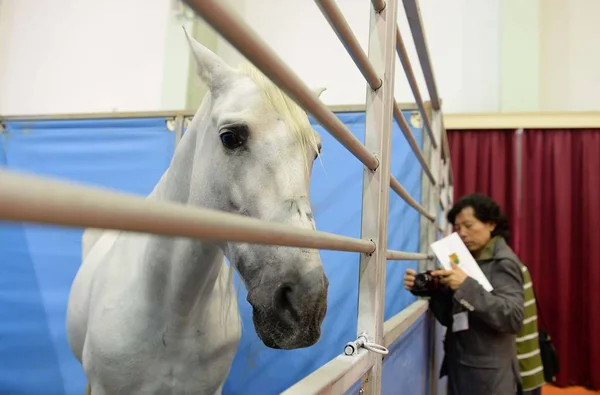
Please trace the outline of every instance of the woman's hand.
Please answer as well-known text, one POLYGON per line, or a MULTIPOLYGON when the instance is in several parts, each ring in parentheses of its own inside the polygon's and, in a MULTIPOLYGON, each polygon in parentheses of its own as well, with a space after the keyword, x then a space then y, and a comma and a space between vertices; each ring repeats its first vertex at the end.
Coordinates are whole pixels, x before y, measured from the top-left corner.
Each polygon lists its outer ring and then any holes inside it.
POLYGON ((414 282, 415 280, 416 274, 415 270, 409 268, 409 269, 406 270, 404 278, 404 285, 405 289, 411 291, 414 286, 414 282))
MULTIPOLYGON (((468 277, 466 273, 452 261, 449 262, 452 268, 451 270, 438 270, 431 273, 431 275, 440 277, 440 283, 449 286, 453 291, 460 287, 466 278, 468 277)), ((406 279, 405 282, 406 285, 406 279)))

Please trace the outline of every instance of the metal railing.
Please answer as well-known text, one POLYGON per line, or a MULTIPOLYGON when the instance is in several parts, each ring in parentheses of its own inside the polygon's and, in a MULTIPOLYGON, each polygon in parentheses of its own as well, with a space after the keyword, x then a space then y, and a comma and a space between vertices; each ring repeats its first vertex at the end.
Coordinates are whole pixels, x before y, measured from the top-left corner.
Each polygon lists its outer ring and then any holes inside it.
MULTIPOLYGON (((431 100, 431 110, 422 100, 397 24, 398 0, 372 0, 368 55, 363 51, 334 0, 315 0, 367 82, 365 145, 361 143, 336 116, 331 109, 324 105, 296 75, 258 35, 221 0, 185 0, 188 5, 242 54, 312 116, 369 170, 363 173, 363 197, 361 239, 356 239, 323 232, 301 230, 293 227, 211 210, 191 207, 173 203, 151 201, 132 195, 0 170, 0 219, 18 221, 152 233, 165 235, 356 252, 360 253, 359 307, 357 334, 367 333, 369 341, 386 346, 390 345, 420 316, 427 310, 427 302, 419 300, 388 321, 384 322, 383 309, 385 286, 386 260, 432 260, 428 248, 444 225, 437 223, 441 193, 445 193, 446 208, 450 203, 451 175, 443 174, 443 169, 450 169, 440 104, 416 0, 403 0, 431 100), (389 187, 422 215, 421 253, 387 250, 389 187), (421 203, 414 199, 390 173, 391 135, 393 118, 397 122, 429 181, 423 189, 421 203), (401 59, 429 138, 421 152, 394 98, 394 75, 396 54, 401 59)), ((363 377, 364 392, 378 395, 381 391, 382 356, 361 348, 355 357, 340 355, 287 390, 284 394, 343 393, 363 377)), ((177 127, 181 132, 183 115, 176 113, 177 127)))

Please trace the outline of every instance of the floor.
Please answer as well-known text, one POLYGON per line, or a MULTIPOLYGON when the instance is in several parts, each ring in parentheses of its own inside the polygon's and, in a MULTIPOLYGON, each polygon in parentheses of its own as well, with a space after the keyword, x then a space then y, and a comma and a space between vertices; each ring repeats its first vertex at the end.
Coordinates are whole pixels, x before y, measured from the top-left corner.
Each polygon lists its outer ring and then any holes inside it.
POLYGON ((551 386, 545 386, 542 391, 542 395, 596 395, 600 394, 600 391, 593 391, 587 390, 581 387, 558 388, 551 386))

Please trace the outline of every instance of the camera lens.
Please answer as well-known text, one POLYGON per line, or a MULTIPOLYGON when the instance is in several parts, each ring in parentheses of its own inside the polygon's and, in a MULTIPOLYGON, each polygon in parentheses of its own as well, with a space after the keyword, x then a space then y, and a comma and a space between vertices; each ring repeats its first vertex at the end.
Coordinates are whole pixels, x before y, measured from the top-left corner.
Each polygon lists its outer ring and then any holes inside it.
POLYGON ((429 275, 424 273, 419 273, 415 278, 415 286, 419 287, 420 288, 425 287, 429 280, 429 275))

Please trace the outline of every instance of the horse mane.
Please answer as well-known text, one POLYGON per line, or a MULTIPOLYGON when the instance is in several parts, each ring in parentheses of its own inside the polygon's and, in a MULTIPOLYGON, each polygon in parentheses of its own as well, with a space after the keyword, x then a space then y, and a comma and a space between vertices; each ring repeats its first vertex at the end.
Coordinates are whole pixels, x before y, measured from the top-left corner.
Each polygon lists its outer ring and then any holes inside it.
POLYGON ((320 151, 314 130, 310 124, 306 112, 283 91, 251 63, 244 62, 238 66, 241 73, 250 77, 262 93, 265 103, 269 108, 279 114, 290 130, 303 151, 309 146, 313 148, 317 153, 320 151))

